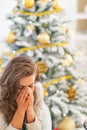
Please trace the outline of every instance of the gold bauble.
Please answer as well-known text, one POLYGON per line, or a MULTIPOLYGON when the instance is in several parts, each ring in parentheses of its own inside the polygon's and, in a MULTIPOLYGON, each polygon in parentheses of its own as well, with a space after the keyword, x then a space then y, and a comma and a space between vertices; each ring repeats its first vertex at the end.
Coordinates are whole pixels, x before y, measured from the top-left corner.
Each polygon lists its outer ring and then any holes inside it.
POLYGON ((70 34, 70 29, 69 28, 64 26, 65 25, 61 25, 61 29, 64 33, 69 34, 70 34))
POLYGON ((83 83, 84 83, 84 79, 80 78, 77 80, 77 82, 79 85, 83 83))
POLYGON ((48 69, 48 65, 47 67, 46 63, 42 62, 37 62, 37 64, 39 71, 40 75, 45 73, 48 69))
POLYGON ((62 62, 62 66, 68 67, 68 65, 69 67, 71 63, 67 60, 65 59, 60 61, 62 62))
POLYGON ((68 98, 70 101, 74 100, 75 97, 77 93, 75 88, 73 87, 68 87, 66 91, 68 98))
POLYGON ((63 10, 62 9, 58 4, 56 6, 56 3, 53 7, 53 9, 61 11, 59 10, 63 10))
POLYGON ((66 30, 66 34, 70 34, 70 29, 68 27, 66 30))
POLYGON ((62 119, 64 120, 61 120, 58 124, 58 129, 61 130, 74 130, 76 128, 76 124, 75 124, 74 120, 67 116, 62 119))
POLYGON ((3 59, 1 57, 0 59, 0 64, 4 63, 3 62, 3 59))
POLYGON ((27 26, 27 30, 32 30, 32 32, 35 28, 34 24, 31 24, 27 26))
POLYGON ((6 42, 10 43, 14 43, 16 39, 16 33, 15 32, 11 32, 7 35, 6 40, 6 42))
POLYGON ((40 0, 40 3, 43 4, 49 1, 47 0, 40 0))
POLYGON ((59 4, 58 1, 59 0, 53 0, 53 9, 58 10, 62 10, 62 9, 59 4))
POLYGON ((23 4, 25 8, 31 8, 35 5, 35 1, 33 0, 23 0, 23 4))
POLYGON ((46 89, 44 89, 44 95, 45 97, 48 96, 48 93, 46 89))
POLYGON ((50 41, 50 37, 48 33, 44 32, 43 32, 39 34, 38 37, 38 42, 42 44, 48 44, 50 41))
POLYGON ((67 54, 65 59, 62 59, 61 61, 63 66, 67 67, 71 65, 73 63, 73 59, 72 59, 71 55, 67 54))

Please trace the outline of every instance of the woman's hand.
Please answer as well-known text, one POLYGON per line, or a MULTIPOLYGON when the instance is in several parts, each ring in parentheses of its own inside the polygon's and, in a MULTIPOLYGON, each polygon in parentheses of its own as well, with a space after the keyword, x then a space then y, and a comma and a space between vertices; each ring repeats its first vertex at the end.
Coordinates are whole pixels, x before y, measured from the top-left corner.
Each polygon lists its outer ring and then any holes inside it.
POLYGON ((18 94, 16 99, 17 105, 17 109, 15 113, 11 122, 11 124, 14 128, 21 129, 22 129, 23 122, 25 117, 26 110, 28 109, 29 99, 28 100, 29 94, 28 90, 29 89, 25 88, 19 93, 18 94))
POLYGON ((27 110, 29 102, 29 93, 27 88, 24 88, 19 94, 16 99, 17 105, 17 109, 21 111, 25 111, 24 112, 27 110))
POLYGON ((33 107, 34 101, 34 96, 31 88, 28 88, 28 107, 31 107, 29 106, 33 107))
POLYGON ((36 117, 33 106, 34 102, 34 97, 32 89, 28 87, 28 107, 26 111, 26 117, 25 115, 26 119, 26 122, 29 123, 34 122, 36 117))

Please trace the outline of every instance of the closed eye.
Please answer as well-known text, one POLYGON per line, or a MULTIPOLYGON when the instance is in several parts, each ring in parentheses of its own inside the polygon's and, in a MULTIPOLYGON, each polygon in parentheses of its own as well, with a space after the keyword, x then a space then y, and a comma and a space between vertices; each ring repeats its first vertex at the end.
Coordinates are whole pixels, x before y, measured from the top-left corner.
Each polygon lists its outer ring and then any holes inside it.
POLYGON ((35 82, 30 85, 27 87, 33 88, 35 86, 35 82))
POLYGON ((18 86, 18 89, 23 89, 25 87, 23 86, 18 86))
POLYGON ((33 85, 28 86, 31 88, 35 86, 33 85))

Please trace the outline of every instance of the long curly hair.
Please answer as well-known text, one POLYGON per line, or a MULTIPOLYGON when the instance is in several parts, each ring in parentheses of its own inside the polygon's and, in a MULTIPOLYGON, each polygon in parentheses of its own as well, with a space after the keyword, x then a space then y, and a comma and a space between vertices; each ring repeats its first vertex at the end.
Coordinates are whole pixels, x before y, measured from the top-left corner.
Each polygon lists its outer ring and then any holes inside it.
POLYGON ((3 113, 5 119, 8 124, 9 124, 12 119, 15 112, 17 108, 17 104, 15 98, 16 100, 17 88, 17 84, 20 78, 27 76, 29 76, 35 73, 36 73, 36 79, 34 80, 39 81, 39 72, 36 64, 27 56, 18 56, 16 57, 15 57, 11 60, 10 61, 7 65, 0 79, 0 86, 1 90, 0 91, 1 91, 0 102, 0 109, 1 113, 3 113))

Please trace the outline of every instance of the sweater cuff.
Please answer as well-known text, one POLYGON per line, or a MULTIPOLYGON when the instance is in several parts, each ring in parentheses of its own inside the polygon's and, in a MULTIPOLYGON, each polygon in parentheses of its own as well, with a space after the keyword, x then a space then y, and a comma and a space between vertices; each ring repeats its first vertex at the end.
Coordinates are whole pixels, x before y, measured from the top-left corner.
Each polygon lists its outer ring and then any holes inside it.
POLYGON ((36 117, 35 121, 31 123, 24 123, 26 124, 26 128, 32 130, 36 129, 35 128, 39 130, 41 130, 41 126, 39 122, 38 121, 37 117, 36 117))
POLYGON ((14 128, 10 123, 8 127, 6 130, 19 130, 16 128, 14 128))

